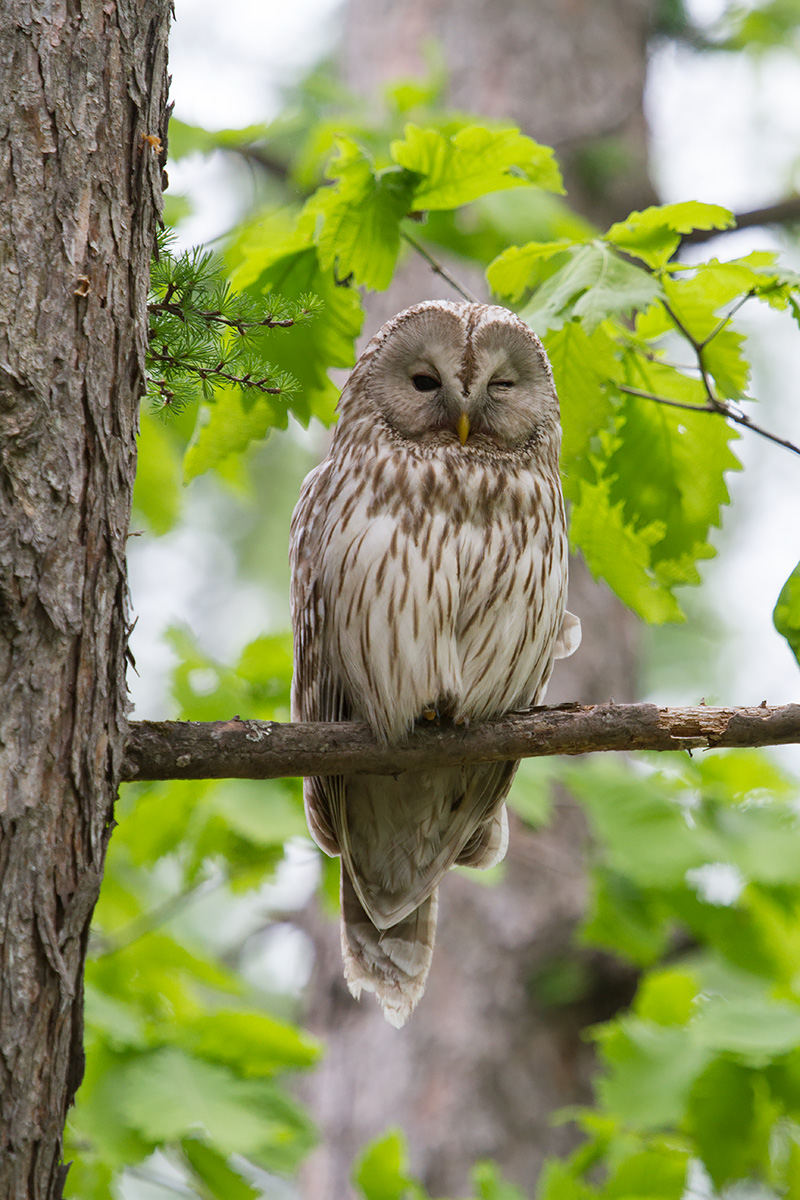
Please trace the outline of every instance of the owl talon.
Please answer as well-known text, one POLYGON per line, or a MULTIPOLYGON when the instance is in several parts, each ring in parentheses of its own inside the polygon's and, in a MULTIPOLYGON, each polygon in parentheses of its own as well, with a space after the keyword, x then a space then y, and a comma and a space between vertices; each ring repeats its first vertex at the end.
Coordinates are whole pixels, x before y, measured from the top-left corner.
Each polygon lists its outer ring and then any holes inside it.
POLYGON ((438 719, 438 712, 435 706, 427 708, 422 710, 422 717, 427 721, 431 722, 438 719))

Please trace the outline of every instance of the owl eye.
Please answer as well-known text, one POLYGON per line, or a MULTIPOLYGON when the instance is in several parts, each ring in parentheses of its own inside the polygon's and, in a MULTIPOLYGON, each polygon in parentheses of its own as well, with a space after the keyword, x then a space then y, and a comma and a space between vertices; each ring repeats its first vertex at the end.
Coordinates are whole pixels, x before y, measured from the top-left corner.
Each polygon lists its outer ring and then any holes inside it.
POLYGON ((413 385, 418 392, 427 392, 435 390, 441 386, 439 380, 429 375, 423 374, 417 374, 411 377, 413 385))
POLYGON ((514 386, 514 380, 490 380, 490 387, 506 389, 510 388, 514 386))

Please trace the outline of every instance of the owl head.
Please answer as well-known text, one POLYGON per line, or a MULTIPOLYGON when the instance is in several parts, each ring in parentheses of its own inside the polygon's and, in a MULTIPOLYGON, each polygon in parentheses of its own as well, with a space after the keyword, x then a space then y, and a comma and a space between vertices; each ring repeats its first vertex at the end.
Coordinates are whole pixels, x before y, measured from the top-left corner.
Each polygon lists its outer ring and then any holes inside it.
POLYGON ((341 424, 366 416, 384 422, 397 437, 412 443, 461 446, 468 450, 497 449, 510 452, 544 441, 551 445, 559 432, 559 407, 550 366, 539 338, 514 314, 503 307, 462 302, 428 301, 406 309, 384 325, 367 347, 358 362, 340 402, 341 424))

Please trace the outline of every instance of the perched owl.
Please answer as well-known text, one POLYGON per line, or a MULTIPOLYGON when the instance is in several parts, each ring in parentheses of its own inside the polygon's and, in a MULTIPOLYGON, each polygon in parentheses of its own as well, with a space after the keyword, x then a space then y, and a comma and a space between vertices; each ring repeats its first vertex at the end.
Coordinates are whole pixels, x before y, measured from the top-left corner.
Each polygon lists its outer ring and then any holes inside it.
MULTIPOLYGON (((580 641, 580 622, 566 610, 567 542, 558 464, 560 441, 559 407, 549 363, 539 339, 512 312, 496 306, 434 301, 414 305, 388 322, 368 344, 341 394, 338 423, 328 456, 305 480, 291 526, 292 606, 294 637, 293 719, 303 721, 365 720, 383 742, 401 743, 420 719, 440 717, 461 724, 493 718, 541 702, 554 659, 572 654, 580 641)), ((438 884, 456 863, 487 868, 503 858, 508 840, 505 801, 517 762, 436 768, 389 777, 364 775, 305 779, 305 803, 310 832, 324 852, 341 856, 342 945, 346 980, 353 995, 374 991, 390 1024, 401 1026, 423 993, 434 944, 438 884)))

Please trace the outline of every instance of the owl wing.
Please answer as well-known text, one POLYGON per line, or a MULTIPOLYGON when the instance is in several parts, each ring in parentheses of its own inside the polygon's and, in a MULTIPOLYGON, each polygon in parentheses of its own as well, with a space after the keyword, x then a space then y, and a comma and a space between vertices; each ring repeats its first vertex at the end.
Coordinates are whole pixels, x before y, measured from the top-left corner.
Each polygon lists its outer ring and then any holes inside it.
MULTIPOLYGON (((294 644, 294 667, 292 685, 292 720, 314 722, 348 720, 351 714, 341 682, 335 675, 323 652, 323 639, 325 623, 325 601, 318 568, 321 559, 323 519, 329 465, 326 461, 307 476, 292 518, 289 549, 292 572, 290 593, 294 644)), ((329 855, 336 856, 340 851, 332 813, 339 810, 343 802, 344 779, 340 776, 304 778, 304 802, 309 828, 316 843, 329 855)))

